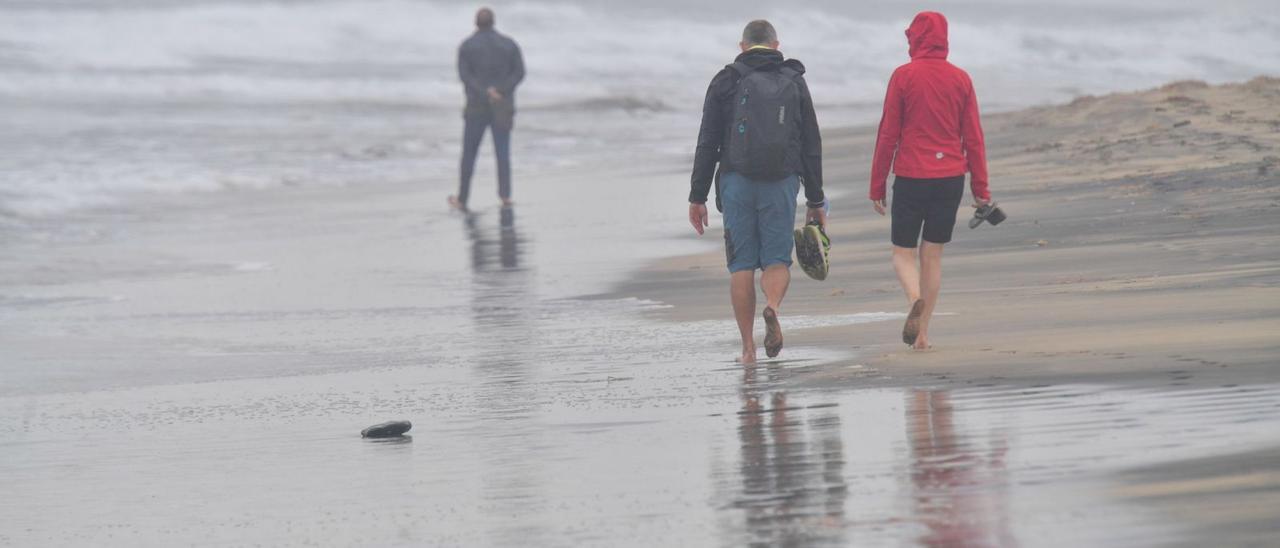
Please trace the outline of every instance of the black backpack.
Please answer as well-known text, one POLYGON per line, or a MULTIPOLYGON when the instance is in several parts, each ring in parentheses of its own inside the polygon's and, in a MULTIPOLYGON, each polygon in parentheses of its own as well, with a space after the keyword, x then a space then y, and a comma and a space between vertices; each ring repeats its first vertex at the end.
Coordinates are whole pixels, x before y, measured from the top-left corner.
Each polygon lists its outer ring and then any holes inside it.
POLYGON ((740 61, 727 66, 739 75, 734 97, 733 115, 724 156, 727 171, 733 171, 753 180, 774 181, 788 177, 799 162, 802 129, 801 116, 801 94, 798 80, 799 72, 785 65, 777 70, 755 70, 740 61))

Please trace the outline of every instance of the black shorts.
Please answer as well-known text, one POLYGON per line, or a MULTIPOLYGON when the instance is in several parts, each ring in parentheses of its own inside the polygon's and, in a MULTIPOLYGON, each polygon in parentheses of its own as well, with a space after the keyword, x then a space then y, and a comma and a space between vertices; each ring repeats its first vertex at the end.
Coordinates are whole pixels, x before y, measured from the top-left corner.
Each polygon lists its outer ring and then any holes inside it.
POLYGON ((891 204, 892 226, 891 241, 896 247, 915 248, 921 238, 928 242, 944 244, 951 240, 959 206, 964 192, 965 174, 953 177, 929 179, 918 179, 900 176, 895 177, 891 204))

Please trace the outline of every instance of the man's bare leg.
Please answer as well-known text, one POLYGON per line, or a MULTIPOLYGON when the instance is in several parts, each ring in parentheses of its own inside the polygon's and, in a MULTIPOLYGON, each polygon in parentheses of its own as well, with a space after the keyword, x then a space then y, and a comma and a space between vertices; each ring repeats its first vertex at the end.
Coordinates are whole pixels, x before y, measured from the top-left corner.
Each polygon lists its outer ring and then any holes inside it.
POLYGON ((767 306, 774 309, 775 312, 780 311, 781 304, 789 287, 790 277, 790 269, 784 264, 773 264, 764 269, 761 279, 761 288, 766 298, 767 306))
POLYGON ((925 305, 921 318, 919 334, 913 348, 920 349, 929 349, 928 332, 930 320, 938 301, 941 283, 941 259, 944 245, 925 241, 921 243, 920 256, 920 293, 925 305))
POLYGON ((790 278, 790 271, 787 265, 779 263, 766 266, 761 277, 761 288, 764 293, 767 302, 765 316, 767 330, 765 342, 767 356, 771 358, 776 356, 781 350, 783 343, 781 328, 777 321, 777 315, 780 311, 781 303, 789 286, 790 278))
POLYGON ((740 331, 742 347, 741 363, 752 364, 756 362, 756 347, 753 334, 756 299, 754 270, 746 270, 731 273, 731 299, 735 318, 740 331))

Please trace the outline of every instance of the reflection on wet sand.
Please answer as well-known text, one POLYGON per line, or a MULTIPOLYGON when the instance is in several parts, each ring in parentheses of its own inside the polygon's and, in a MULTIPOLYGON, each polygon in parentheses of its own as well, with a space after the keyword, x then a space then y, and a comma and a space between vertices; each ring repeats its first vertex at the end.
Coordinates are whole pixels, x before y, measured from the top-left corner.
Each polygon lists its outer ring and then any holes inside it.
POLYGON ((844 545, 844 505, 848 492, 844 479, 844 456, 839 414, 832 407, 810 418, 801 407, 788 407, 786 391, 776 390, 769 393, 768 384, 756 382, 760 369, 767 378, 781 373, 781 365, 760 365, 745 367, 741 393, 743 407, 739 414, 742 488, 733 505, 745 512, 746 532, 749 545, 789 546, 822 544, 844 545))
POLYGON ((528 243, 520 235, 516 225, 514 207, 500 208, 497 224, 480 213, 467 213, 465 219, 466 232, 471 244, 472 283, 471 316, 474 332, 466 343, 477 347, 472 367, 474 394, 480 412, 476 438, 481 485, 481 509, 493 524, 487 531, 492 545, 546 544, 541 528, 518 527, 511 518, 532 512, 538 506, 530 501, 542 500, 545 478, 539 467, 542 430, 530 427, 538 406, 535 394, 537 372, 528 359, 530 346, 537 335, 536 319, 529 303, 537 298, 530 269, 522 267, 528 243))
POLYGON ((985 450, 981 444, 957 435, 953 415, 954 408, 946 391, 930 390, 911 390, 906 393, 906 423, 915 516, 928 529, 917 541, 926 546, 1010 546, 1017 544, 1009 528, 1008 519, 1005 458, 1008 446, 1004 437, 996 437, 985 450))
MULTIPOLYGON (((522 254, 521 246, 523 243, 516 228, 514 207, 502 207, 499 212, 499 223, 496 236, 481 224, 483 215, 471 212, 465 213, 464 220, 468 237, 471 243, 471 262, 473 273, 478 274, 492 272, 496 270, 511 270, 519 268, 522 254)), ((481 275, 476 280, 480 282, 481 275)))

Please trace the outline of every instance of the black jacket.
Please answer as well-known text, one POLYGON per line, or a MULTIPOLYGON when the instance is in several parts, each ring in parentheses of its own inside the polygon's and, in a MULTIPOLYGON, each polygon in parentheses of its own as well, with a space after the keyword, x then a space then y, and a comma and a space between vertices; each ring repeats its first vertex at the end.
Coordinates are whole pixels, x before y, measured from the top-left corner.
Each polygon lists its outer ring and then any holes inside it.
POLYGON ((524 66, 520 49, 514 40, 491 29, 478 30, 461 44, 458 51, 458 73, 466 89, 466 113, 478 113, 489 112, 490 106, 487 91, 488 87, 494 87, 502 94, 510 109, 514 110, 514 91, 525 75, 524 66))
MULTIPOLYGON (((734 97, 739 77, 733 69, 725 67, 711 80, 704 103, 702 120, 697 142, 689 201, 695 203, 705 203, 716 174, 717 164, 722 163, 722 151, 727 150, 727 139, 732 122, 734 97)), ((800 164, 788 167, 802 179, 808 204, 813 207, 821 206, 825 199, 822 187, 822 149, 820 132, 808 87, 803 78, 804 66, 796 59, 785 60, 780 51, 758 48, 740 54, 734 61, 741 61, 756 70, 777 70, 784 66, 794 69, 802 75, 797 77, 801 93, 802 149, 800 164)))

